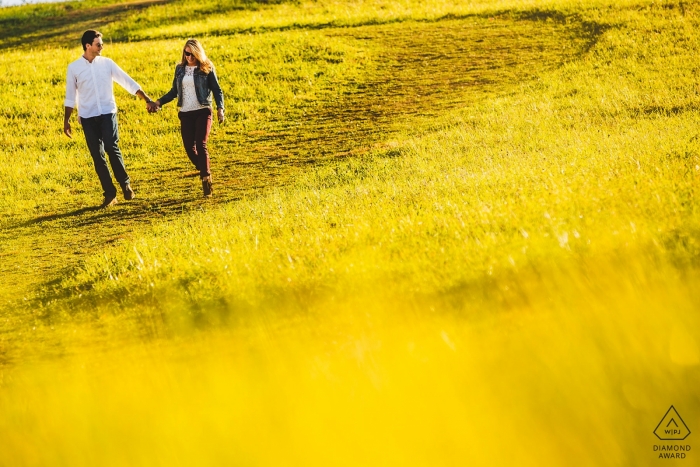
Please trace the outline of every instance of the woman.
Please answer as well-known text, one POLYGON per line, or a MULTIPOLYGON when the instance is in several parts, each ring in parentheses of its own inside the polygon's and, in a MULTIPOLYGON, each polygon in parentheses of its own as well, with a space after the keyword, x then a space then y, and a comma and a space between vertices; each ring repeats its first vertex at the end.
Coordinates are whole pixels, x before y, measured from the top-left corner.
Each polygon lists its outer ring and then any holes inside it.
POLYGON ((176 66, 174 79, 171 90, 159 99, 149 106, 149 111, 154 113, 177 96, 177 104, 180 109, 178 115, 181 122, 181 135, 188 156, 200 173, 204 196, 208 197, 212 195, 212 179, 210 171, 210 161, 207 145, 207 141, 212 127, 212 93, 216 104, 219 124, 224 121, 224 108, 223 95, 212 62, 208 59, 200 42, 194 39, 188 39, 183 50, 181 62, 176 66))

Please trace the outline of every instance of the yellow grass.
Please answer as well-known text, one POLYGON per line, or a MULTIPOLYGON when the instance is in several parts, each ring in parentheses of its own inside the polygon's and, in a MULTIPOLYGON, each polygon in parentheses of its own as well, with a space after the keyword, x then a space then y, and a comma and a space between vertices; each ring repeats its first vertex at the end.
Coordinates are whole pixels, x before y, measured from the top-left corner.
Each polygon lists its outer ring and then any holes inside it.
POLYGON ((143 7, 104 27, 118 37, 105 50, 153 95, 165 90, 184 35, 213 32, 204 42, 222 76, 230 121, 211 136, 216 198, 202 202, 179 145, 174 108, 151 117, 129 96, 118 90, 123 149, 139 196, 108 211, 91 210, 100 194, 80 131, 72 142, 60 134, 63 72, 78 51, 31 43, 0 58, 3 103, 0 162, 2 277, 0 331, 0 465, 130 466, 215 465, 693 465, 697 460, 695 432, 700 423, 699 231, 700 156, 697 69, 699 7, 683 3, 534 1, 303 3, 274 5, 203 3, 198 7, 176 2, 143 7), (672 404, 693 433, 683 441, 660 441, 652 432, 672 404), (655 444, 692 446, 685 459, 660 459, 655 444), (176 22, 191 8, 207 19, 176 22), (29 49, 34 61, 14 71, 29 49))

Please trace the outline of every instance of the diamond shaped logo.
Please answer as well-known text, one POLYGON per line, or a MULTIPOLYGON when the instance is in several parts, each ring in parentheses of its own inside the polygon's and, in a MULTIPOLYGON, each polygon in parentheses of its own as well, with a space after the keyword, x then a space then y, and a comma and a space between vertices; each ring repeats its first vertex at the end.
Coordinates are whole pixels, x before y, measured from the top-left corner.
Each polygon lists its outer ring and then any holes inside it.
POLYGON ((679 414, 673 406, 671 406, 662 419, 654 431, 654 434, 661 440, 684 440, 690 433, 690 431, 685 423, 679 414))

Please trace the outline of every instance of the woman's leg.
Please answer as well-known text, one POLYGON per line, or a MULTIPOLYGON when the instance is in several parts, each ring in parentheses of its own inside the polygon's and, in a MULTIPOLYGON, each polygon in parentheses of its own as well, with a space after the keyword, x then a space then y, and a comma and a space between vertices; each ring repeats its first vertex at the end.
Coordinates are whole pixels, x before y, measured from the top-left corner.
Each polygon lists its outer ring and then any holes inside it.
POLYGON ((212 125, 212 108, 206 108, 192 113, 197 114, 194 127, 195 131, 194 136, 195 147, 200 175, 203 178, 210 176, 210 161, 207 144, 212 125))
POLYGON ((195 112, 179 112, 178 116, 181 122, 181 134, 184 147, 188 157, 198 170, 201 170, 198 164, 198 155, 195 141, 196 119, 195 112))

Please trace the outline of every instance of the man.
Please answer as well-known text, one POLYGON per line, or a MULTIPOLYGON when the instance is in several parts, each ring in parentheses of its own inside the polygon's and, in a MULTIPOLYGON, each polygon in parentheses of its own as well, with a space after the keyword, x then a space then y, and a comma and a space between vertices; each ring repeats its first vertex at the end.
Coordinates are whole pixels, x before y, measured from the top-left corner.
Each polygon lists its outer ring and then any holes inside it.
POLYGON ((103 48, 102 34, 94 30, 87 30, 83 35, 81 41, 84 52, 82 57, 68 65, 65 102, 64 133, 72 139, 72 131, 69 120, 74 108, 78 106, 78 122, 82 125, 89 150, 104 193, 103 209, 116 204, 117 189, 113 183, 105 156, 106 151, 115 178, 121 186, 124 199, 131 200, 135 196, 130 183, 130 179, 126 171, 119 145, 118 123, 116 114, 117 108, 113 92, 112 81, 116 81, 124 89, 146 101, 147 105, 153 102, 141 89, 138 84, 110 59, 101 56, 103 48))

